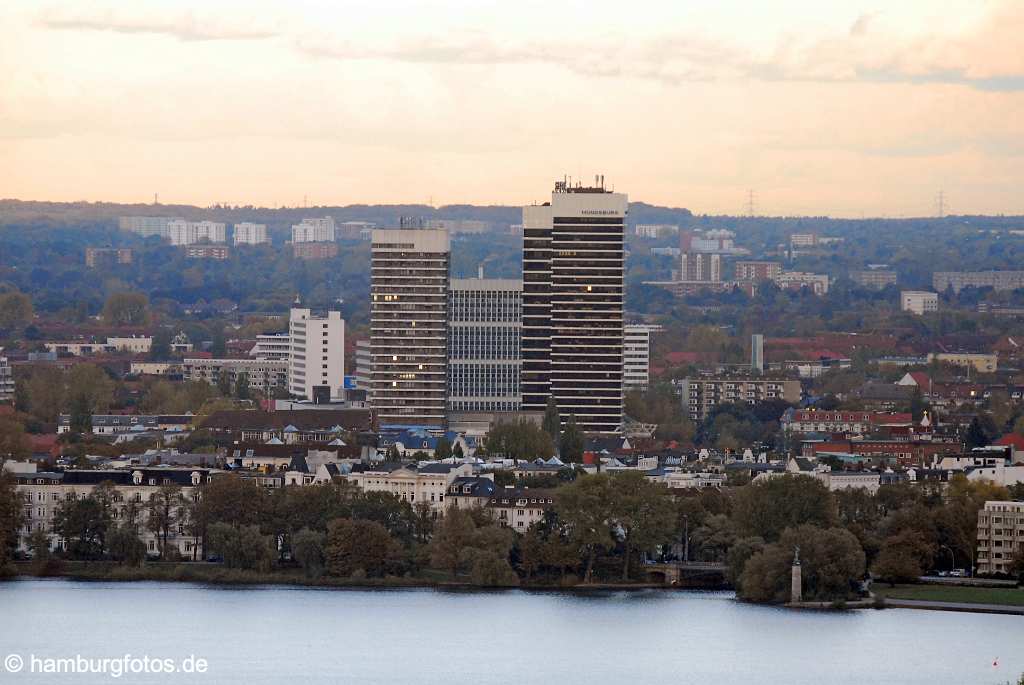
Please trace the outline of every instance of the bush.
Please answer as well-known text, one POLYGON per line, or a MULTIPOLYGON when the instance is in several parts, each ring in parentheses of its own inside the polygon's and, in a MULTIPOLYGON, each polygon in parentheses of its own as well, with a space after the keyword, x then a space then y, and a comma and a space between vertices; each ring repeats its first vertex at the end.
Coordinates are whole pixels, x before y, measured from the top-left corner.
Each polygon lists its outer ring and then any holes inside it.
POLYGON ((213 553, 220 556, 228 568, 269 570, 273 553, 266 537, 262 535, 257 526, 243 526, 237 528, 225 523, 215 523, 210 526, 207 532, 208 545, 213 553))

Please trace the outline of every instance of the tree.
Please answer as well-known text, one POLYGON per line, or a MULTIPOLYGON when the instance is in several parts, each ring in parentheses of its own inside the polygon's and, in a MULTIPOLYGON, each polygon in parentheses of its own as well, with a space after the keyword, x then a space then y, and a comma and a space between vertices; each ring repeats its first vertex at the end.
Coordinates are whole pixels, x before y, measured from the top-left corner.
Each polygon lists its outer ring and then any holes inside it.
POLYGON ((612 498, 608 506, 620 530, 621 540, 624 547, 622 581, 629 581, 630 556, 634 550, 648 550, 669 540, 675 532, 676 511, 668 490, 664 485, 652 482, 640 471, 623 471, 612 478, 612 498))
POLYGON ((449 458, 452 453, 450 441, 446 437, 442 436, 437 439, 434 451, 434 455, 435 459, 442 460, 449 458))
POLYGON ((325 559, 325 545, 326 537, 324 533, 306 528, 298 532, 293 538, 291 544, 293 558, 301 566, 307 577, 314 577, 319 575, 323 570, 325 559))
POLYGON ((92 433, 92 413, 88 405, 88 401, 86 397, 80 395, 73 398, 70 405, 70 431, 77 433, 92 433))
POLYGON ((877 558, 872 566, 872 571, 875 576, 894 585, 898 582, 916 581, 930 564, 934 554, 934 547, 925 542, 915 531, 907 530, 900 534, 886 539, 883 543, 877 558))
POLYGON ((234 392, 235 397, 240 400, 248 400, 251 396, 248 374, 246 373, 242 373, 237 376, 234 392))
POLYGON ((25 383, 24 387, 29 411, 38 420, 47 423, 55 423, 62 408, 64 400, 64 375, 59 369, 51 367, 33 368, 31 375, 25 383))
POLYGON ((784 530, 778 542, 766 546, 763 550, 752 555, 746 563, 740 576, 737 592, 742 599, 758 602, 787 602, 790 597, 791 568, 795 549, 799 546, 804 598, 817 601, 838 601, 848 598, 854 583, 863 577, 865 568, 865 555, 855 537, 847 531, 839 528, 821 528, 814 525, 802 525, 784 530))
POLYGON ((984 447, 990 444, 992 439, 988 432, 984 428, 979 418, 975 416, 969 425, 965 438, 966 445, 968 449, 979 447, 984 447))
POLYGON ((340 518, 330 522, 328 528, 325 559, 327 571, 331 576, 350 577, 360 572, 369 577, 381 577, 396 564, 400 555, 400 549, 397 543, 393 540, 385 527, 373 521, 355 520, 340 518))
POLYGON ((127 522, 113 528, 108 537, 108 550, 110 557, 115 560, 130 566, 139 566, 146 558, 146 546, 138 536, 137 525, 127 522))
POLYGON ((816 479, 806 476, 791 476, 787 475, 773 478, 741 488, 733 501, 733 519, 741 536, 758 536, 769 542, 776 542, 784 530, 805 524, 817 525, 823 528, 833 525, 836 519, 835 502, 827 487, 816 479))
POLYGON ((435 567, 447 570, 453 578, 457 575, 462 557, 463 550, 471 545, 476 531, 476 525, 470 512, 460 509, 451 509, 435 528, 434 534, 429 546, 430 563, 435 567))
POLYGON ((548 458, 555 453, 554 444, 548 434, 534 423, 524 419, 513 423, 499 422, 493 424, 485 437, 484 443, 487 453, 494 455, 502 455, 508 458, 532 460, 539 457, 548 458))
POLYGON ((67 552, 75 559, 100 559, 106 550, 106 537, 111 526, 111 517, 109 512, 97 498, 91 495, 78 499, 66 500, 59 505, 54 514, 53 523, 53 532, 68 541, 67 552))
POLYGON ((90 414, 101 413, 108 410, 113 401, 115 385, 106 370, 94 364, 79 364, 72 368, 67 377, 67 388, 66 393, 69 405, 73 409, 76 404, 81 412, 90 414))
POLYGON ((11 291, 0 294, 0 329, 16 329, 29 324, 33 317, 33 309, 31 300, 28 295, 17 291, 11 291))
POLYGON ((456 442, 452 450, 452 455, 455 459, 460 460, 464 459, 465 455, 461 442, 456 442))
POLYGON ((175 484, 166 484, 161 486, 150 495, 147 505, 147 518, 146 523, 147 529, 156 535, 160 542, 160 559, 166 559, 168 555, 168 539, 170 532, 174 527, 184 516, 184 501, 182 497, 180 486, 175 484))
POLYGON ((267 537, 262 534, 258 526, 253 525, 236 527, 226 523, 213 523, 207 530, 208 543, 211 551, 221 557, 228 568, 247 569, 266 569, 270 566, 273 554, 267 537))
POLYGON ((138 326, 146 324, 148 317, 148 310, 149 302, 147 296, 141 293, 125 292, 112 293, 107 299, 104 306, 102 316, 108 324, 120 326, 138 326))
POLYGON ((546 406, 542 424, 542 428, 551 438, 552 444, 558 444, 560 439, 561 429, 560 417, 556 401, 553 396, 549 396, 546 406))
POLYGON ((584 447, 584 438, 582 433, 578 429, 574 415, 570 414, 566 422, 565 428, 561 436, 559 447, 562 460, 569 463, 575 463, 582 462, 584 447))
POLYGON ((217 385, 218 393, 225 398, 230 398, 232 395, 233 387, 230 375, 225 369, 221 369, 218 374, 217 385))
POLYGON ((586 557, 586 564, 583 581, 589 583, 592 578, 594 563, 598 552, 611 546, 612 540, 607 508, 613 497, 611 478, 606 474, 598 474, 581 476, 572 483, 561 488, 555 493, 556 511, 560 520, 566 525, 569 535, 576 547, 586 557))
POLYGON ((172 336, 169 329, 162 327, 154 333, 149 355, 151 360, 160 361, 167 360, 171 355, 171 350, 172 336))
POLYGON ((32 450, 30 441, 25 432, 24 427, 20 422, 4 417, 0 417, 0 465, 5 459, 20 460, 31 458, 32 450))
POLYGON ((8 563, 13 557, 18 545, 19 532, 26 522, 25 498, 18 490, 15 479, 6 472, 0 470, 0 572, 4 571, 8 563))
POLYGON ((219 326, 213 329, 210 351, 215 358, 223 358, 226 354, 226 337, 223 328, 219 326))

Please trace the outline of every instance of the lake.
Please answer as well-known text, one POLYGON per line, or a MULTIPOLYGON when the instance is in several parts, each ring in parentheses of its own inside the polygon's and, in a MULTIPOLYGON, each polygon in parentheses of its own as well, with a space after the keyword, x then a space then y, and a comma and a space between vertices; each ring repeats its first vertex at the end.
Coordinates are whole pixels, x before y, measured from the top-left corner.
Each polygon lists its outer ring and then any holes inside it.
POLYGON ((286 682, 317 683, 443 684, 554 683, 572 685, 636 683, 698 683, 759 685, 901 683, 928 685, 984 685, 1014 681, 1024 670, 1024 617, 890 609, 839 613, 784 610, 738 603, 730 593, 653 591, 574 594, 513 591, 453 592, 424 589, 351 590, 268 587, 225 588, 157 582, 118 583, 34 579, 0 583, 0 659, 18 654, 24 665, 14 676, 0 667, 0 683, 167 683, 180 681, 257 685, 286 682), (128 669, 142 669, 141 657, 173 660, 173 667, 195 669, 196 659, 206 659, 206 673, 128 673, 117 679, 98 660, 124 658, 137 660, 128 669), (82 657, 105 673, 52 675, 44 672, 49 659, 82 657))

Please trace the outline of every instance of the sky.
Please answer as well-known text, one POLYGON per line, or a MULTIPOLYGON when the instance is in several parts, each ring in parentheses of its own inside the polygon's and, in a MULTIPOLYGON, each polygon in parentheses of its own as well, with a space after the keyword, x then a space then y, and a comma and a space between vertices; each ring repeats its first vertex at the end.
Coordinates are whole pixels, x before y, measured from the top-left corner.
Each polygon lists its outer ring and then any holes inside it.
POLYGON ((933 216, 942 190, 947 214, 1024 214, 1024 0, 748 0, 588 1, 296 0, 52 1, 6 0, 0 4, 0 197, 36 200, 146 202, 243 205, 288 206, 370 203, 525 204, 544 200, 555 179, 603 176, 633 200, 716 214, 746 213, 751 190, 758 215, 933 216))

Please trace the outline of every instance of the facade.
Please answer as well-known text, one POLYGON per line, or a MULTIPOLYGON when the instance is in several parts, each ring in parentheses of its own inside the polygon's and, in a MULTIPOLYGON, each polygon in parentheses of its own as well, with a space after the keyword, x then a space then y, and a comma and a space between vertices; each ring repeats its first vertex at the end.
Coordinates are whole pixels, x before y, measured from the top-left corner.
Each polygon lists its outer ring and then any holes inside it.
MULTIPOLYGON (((194 418, 192 414, 180 415, 133 415, 115 414, 109 415, 93 414, 91 418, 91 432, 96 435, 114 435, 134 432, 142 430, 149 431, 165 430, 180 431, 189 429, 194 418)), ((71 432, 71 414, 60 414, 58 418, 57 434, 61 434, 71 432)))
POLYGON ((468 464, 429 464, 420 468, 413 466, 400 467, 396 464, 385 464, 375 466, 367 466, 363 469, 355 469, 343 477, 364 492, 384 492, 392 494, 401 500, 408 502, 414 506, 419 503, 429 503, 434 519, 442 515, 449 505, 444 499, 450 484, 457 479, 472 476, 472 466, 468 464))
MULTIPOLYGON (((49 533, 51 550, 66 550, 68 542, 52 532, 54 515, 62 502, 88 497, 100 483, 109 482, 114 486, 110 512, 116 525, 135 518, 139 535, 149 554, 156 555, 159 551, 160 541, 157 534, 149 530, 146 524, 148 514, 146 504, 162 485, 174 484, 181 486, 181 495, 184 502, 196 502, 200 496, 200 486, 209 482, 212 476, 208 469, 198 468, 145 467, 134 469, 104 470, 68 470, 58 473, 52 472, 16 473, 17 489, 26 499, 27 522, 22 530, 18 531, 18 549, 26 552, 28 548, 28 539, 33 530, 49 533)), ((198 539, 187 533, 183 525, 175 524, 170 528, 167 540, 168 546, 186 558, 198 558, 198 539)))
POLYGON ((654 239, 666 237, 679 232, 679 226, 667 224, 638 224, 634 226, 635 236, 654 239))
POLYGON ((230 254, 230 250, 227 246, 207 245, 190 245, 185 247, 185 254, 187 258, 194 259, 204 259, 227 260, 230 254))
POLYGON ((314 260, 336 258, 340 252, 337 244, 333 242, 303 242, 299 243, 293 243, 292 247, 293 257, 296 259, 314 260))
POLYGON ((751 341, 751 370, 760 373, 764 371, 764 334, 752 334, 751 341))
POLYGON ((721 255, 716 253, 683 252, 680 257, 680 280, 690 282, 721 282, 721 255))
POLYGON ((573 187, 558 181, 549 203, 525 207, 523 211, 523 299, 522 376, 523 410, 544 411, 549 397, 554 397, 563 420, 573 415, 582 432, 613 433, 621 430, 623 419, 623 363, 624 225, 628 202, 626 194, 609 192, 603 187, 573 187))
POLYGON ((520 376, 521 372, 520 343, 522 324, 522 281, 510 279, 477 279, 451 279, 449 293, 448 327, 448 410, 455 412, 519 411, 521 406, 520 376))
POLYGON ((12 370, 6 357, 2 356, 3 348, 0 348, 0 402, 13 400, 15 388, 12 370))
POLYGON ((290 357, 291 341, 288 333, 281 333, 277 334, 264 334, 258 335, 256 344, 249 354, 257 359, 278 360, 288 360, 290 357))
POLYGON ((512 486, 507 486, 503 488, 497 488, 485 505, 488 515, 502 527, 511 528, 521 533, 525 533, 532 525, 539 522, 543 519, 545 511, 554 507, 554 492, 549 490, 522 488, 516 488, 512 486))
POLYGON ((185 358, 182 364, 184 380, 202 381, 215 385, 219 383, 222 374, 227 374, 232 387, 237 383, 240 376, 245 374, 250 387, 266 395, 271 395, 274 388, 288 388, 288 360, 219 359, 185 358))
POLYGON ((782 272, 782 268, 781 263, 768 261, 737 261, 734 266, 735 271, 734 273, 736 281, 753 281, 757 282, 767 280, 775 280, 782 272))
POLYGON ((897 282, 897 274, 895 271, 879 269, 867 269, 869 270, 851 271, 849 275, 852 281, 861 286, 867 288, 881 289, 889 285, 895 285, 897 282))
POLYGON ((338 224, 337 229, 337 237, 350 240, 360 240, 369 241, 372 236, 372 230, 377 227, 375 223, 362 221, 348 221, 338 224))
POLYGON ((322 242, 335 242, 336 225, 333 217, 328 216, 321 218, 304 218, 301 223, 291 226, 291 243, 322 242))
POLYGON ((901 291, 901 311, 910 312, 919 316, 929 312, 936 312, 938 309, 938 297, 937 293, 922 291, 901 291))
POLYGON ((718 405, 724 403, 744 403, 755 404, 766 400, 782 399, 795 404, 801 399, 801 383, 797 380, 783 379, 731 377, 684 379, 679 382, 682 397, 683 409, 688 417, 696 421, 702 421, 718 405))
POLYGON ((314 316, 310 309, 292 308, 290 313, 289 328, 290 347, 288 381, 289 393, 313 401, 316 387, 328 387, 330 399, 343 397, 344 375, 344 322, 339 311, 328 311, 325 316, 314 316))
POLYGON ((479 234, 487 232, 491 229, 491 224, 485 221, 464 219, 463 220, 451 219, 430 219, 425 222, 424 227, 430 229, 437 229, 446 230, 450 235, 465 234, 479 234))
POLYGON ((105 248, 87 247, 85 250, 85 263, 87 267, 94 268, 109 268, 118 265, 131 264, 133 260, 133 250, 130 248, 105 248))
POLYGON ((373 362, 371 342, 369 339, 361 339, 356 341, 355 350, 355 380, 357 389, 368 391, 367 399, 372 402, 372 398, 369 394, 372 383, 372 374, 373 362))
POLYGON ((250 245, 265 244, 269 243, 266 225, 247 222, 234 224, 233 235, 233 241, 234 245, 250 245))
POLYGON ((782 426, 784 430, 802 433, 837 433, 863 435, 883 426, 913 426, 912 415, 905 413, 897 414, 877 412, 801 409, 789 412, 782 418, 782 426))
POLYGON ((624 352, 623 385, 625 391, 636 389, 645 390, 649 387, 650 379, 650 338, 652 333, 661 330, 661 325, 627 324, 624 328, 624 352))
POLYGON ((176 219, 169 217, 158 217, 128 216, 130 217, 119 217, 119 229, 129 231, 135 233, 143 237, 157 236, 161 238, 168 238, 168 226, 171 221, 183 221, 183 219, 176 219))
POLYGON ((168 221, 167 228, 167 237, 173 246, 185 246, 203 242, 214 243, 226 243, 226 224, 220 222, 204 221, 193 222, 180 219, 168 221))
POLYGON ((995 373, 998 366, 998 356, 994 354, 968 353, 930 353, 927 357, 928 363, 935 361, 951 364, 958 366, 971 368, 980 373, 995 373))
POLYGON ((1024 288, 1024 271, 982 271, 978 272, 934 272, 933 277, 933 287, 939 293, 951 288, 955 293, 959 293, 963 288, 970 287, 978 288, 991 287, 996 291, 1013 290, 1024 288))
POLYGON ((797 289, 806 288, 810 289, 815 295, 822 295, 827 294, 829 287, 829 276, 826 274, 818 274, 803 272, 782 272, 772 280, 781 288, 797 289))
POLYGON ((371 290, 371 321, 372 389, 373 407, 381 425, 443 426, 445 421, 447 368, 447 321, 450 249, 448 232, 435 229, 376 229, 372 237, 371 290))
POLYGON ((123 337, 109 337, 105 343, 81 342, 76 341, 66 342, 44 342, 44 347, 50 352, 75 356, 87 356, 97 354, 111 354, 121 352, 136 354, 148 354, 152 346, 153 337, 145 336, 127 336, 123 337))
POLYGON ((816 234, 812 233, 808 233, 804 234, 792 234, 790 237, 790 246, 795 249, 800 248, 808 248, 815 247, 818 243, 818 238, 816 234))
POLYGON ((1006 574, 1010 572, 1010 566, 1016 554, 1024 552, 1024 502, 988 501, 978 513, 977 530, 977 575, 1006 574))

